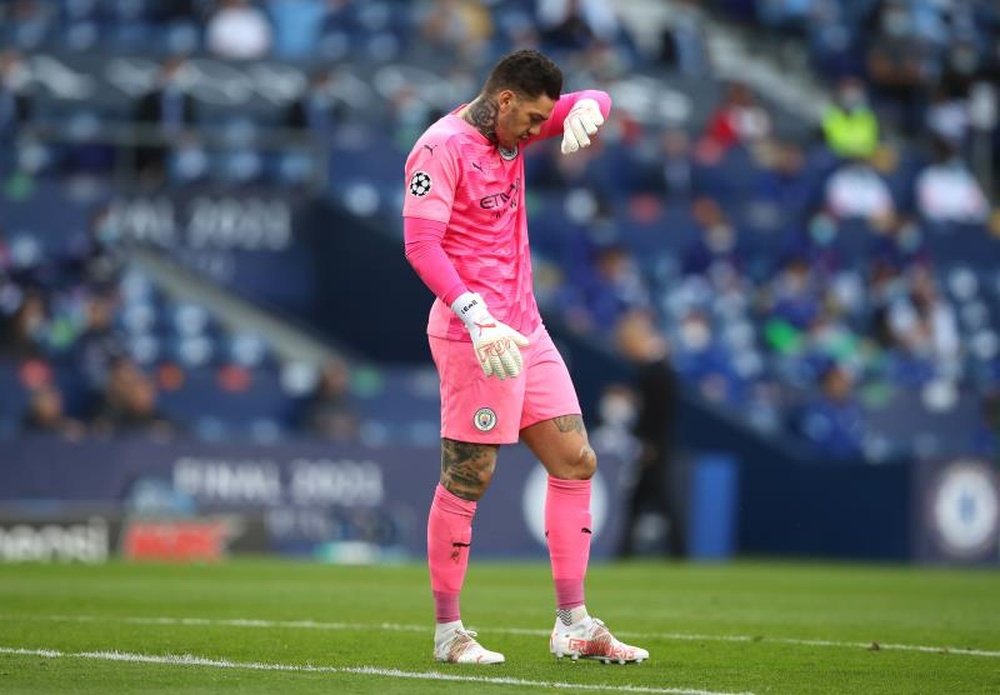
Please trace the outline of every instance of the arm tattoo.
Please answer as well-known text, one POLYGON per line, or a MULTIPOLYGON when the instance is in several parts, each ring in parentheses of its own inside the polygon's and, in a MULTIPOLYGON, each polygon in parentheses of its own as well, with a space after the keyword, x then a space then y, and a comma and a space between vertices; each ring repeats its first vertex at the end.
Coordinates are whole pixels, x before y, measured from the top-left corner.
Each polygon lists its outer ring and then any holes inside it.
POLYGON ((480 96, 470 104, 463 118, 478 130, 492 143, 497 144, 496 128, 499 110, 499 106, 493 99, 480 96))
POLYGON ((490 482, 495 465, 498 445, 466 443, 448 439, 442 439, 442 456, 440 481, 442 486, 457 496, 464 499, 474 501, 479 499, 490 482))
POLYGON ((553 422, 561 433, 576 432, 584 433, 585 429, 582 416, 578 415, 568 415, 554 418, 553 422))

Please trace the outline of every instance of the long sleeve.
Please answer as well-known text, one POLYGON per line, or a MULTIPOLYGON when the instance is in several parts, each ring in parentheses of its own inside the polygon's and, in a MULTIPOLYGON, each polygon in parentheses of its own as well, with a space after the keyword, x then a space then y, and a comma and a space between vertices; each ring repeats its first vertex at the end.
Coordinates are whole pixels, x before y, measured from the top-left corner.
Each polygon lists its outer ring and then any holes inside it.
POLYGON ((605 119, 609 117, 612 106, 611 96, 602 90, 585 90, 563 94, 557 102, 549 119, 544 123, 538 136, 531 141, 562 135, 564 121, 574 105, 580 100, 586 98, 594 99, 598 104, 605 119))
POLYGON ((440 245, 446 229, 446 223, 415 217, 404 217, 404 232, 405 254, 408 261, 429 289, 448 306, 461 294, 467 290, 466 286, 459 276, 454 266, 440 245))

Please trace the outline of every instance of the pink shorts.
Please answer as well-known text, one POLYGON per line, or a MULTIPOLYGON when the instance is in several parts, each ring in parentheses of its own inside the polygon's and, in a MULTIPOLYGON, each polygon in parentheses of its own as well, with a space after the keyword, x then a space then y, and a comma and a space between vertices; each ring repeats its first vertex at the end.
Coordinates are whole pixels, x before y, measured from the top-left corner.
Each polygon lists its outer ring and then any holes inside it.
POLYGON ((565 415, 582 414, 578 399, 566 365, 544 326, 540 325, 529 337, 530 345, 521 349, 525 368, 516 378, 502 380, 484 375, 471 343, 429 336, 430 349, 440 377, 441 411, 441 437, 464 442, 498 444, 517 443, 520 430, 542 421, 565 415))

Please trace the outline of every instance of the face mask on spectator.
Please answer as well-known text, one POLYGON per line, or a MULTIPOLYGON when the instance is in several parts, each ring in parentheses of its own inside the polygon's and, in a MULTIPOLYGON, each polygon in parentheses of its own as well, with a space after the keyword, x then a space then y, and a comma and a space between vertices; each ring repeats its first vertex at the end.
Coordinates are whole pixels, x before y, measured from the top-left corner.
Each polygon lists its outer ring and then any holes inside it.
POLYGON ((855 109, 860 108, 866 105, 866 100, 865 93, 861 89, 854 87, 849 87, 841 91, 841 102, 846 109, 855 109))
POLYGON ((810 237, 819 245, 824 246, 833 241, 836 235, 836 229, 830 219, 824 216, 817 216, 811 223, 809 227, 810 237))
POLYGON ((96 230, 96 237, 99 242, 106 244, 112 244, 117 242, 121 236, 118 223, 107 217, 98 223, 96 230))
POLYGON ((711 333, 709 327, 703 320, 696 318, 692 318, 684 321, 680 329, 681 341, 685 348, 691 351, 697 352, 703 350, 709 345, 711 338, 711 333))
POLYGON ((618 395, 611 394, 603 397, 600 404, 600 413, 602 421, 609 426, 615 426, 626 427, 632 424, 635 419, 635 408, 628 398, 618 395))
POLYGON ((710 229, 706 239, 708 247, 715 253, 723 253, 731 251, 735 245, 735 235, 731 227, 725 224, 717 224, 710 229))
POLYGON ((921 240, 921 236, 920 229, 914 224, 911 223, 906 225, 900 230, 899 237, 899 244, 901 248, 907 251, 911 251, 915 250, 919 247, 921 240))
POLYGON ((895 37, 903 36, 909 33, 910 29, 910 20, 905 10, 890 10, 884 17, 884 27, 887 35, 895 37))

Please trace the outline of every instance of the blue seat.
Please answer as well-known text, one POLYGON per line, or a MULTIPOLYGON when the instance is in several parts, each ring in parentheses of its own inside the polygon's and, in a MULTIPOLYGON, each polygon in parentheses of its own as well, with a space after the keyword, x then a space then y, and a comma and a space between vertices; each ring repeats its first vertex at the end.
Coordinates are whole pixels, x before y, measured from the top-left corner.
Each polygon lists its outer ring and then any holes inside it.
POLYGON ((246 370, 250 380, 245 388, 230 391, 220 385, 221 376, 219 370, 202 368, 185 371, 182 387, 174 391, 161 391, 159 403, 164 413, 173 419, 192 427, 202 418, 212 418, 226 426, 231 427, 253 422, 271 420, 284 424, 291 413, 292 400, 282 389, 278 375, 272 370, 246 370))

